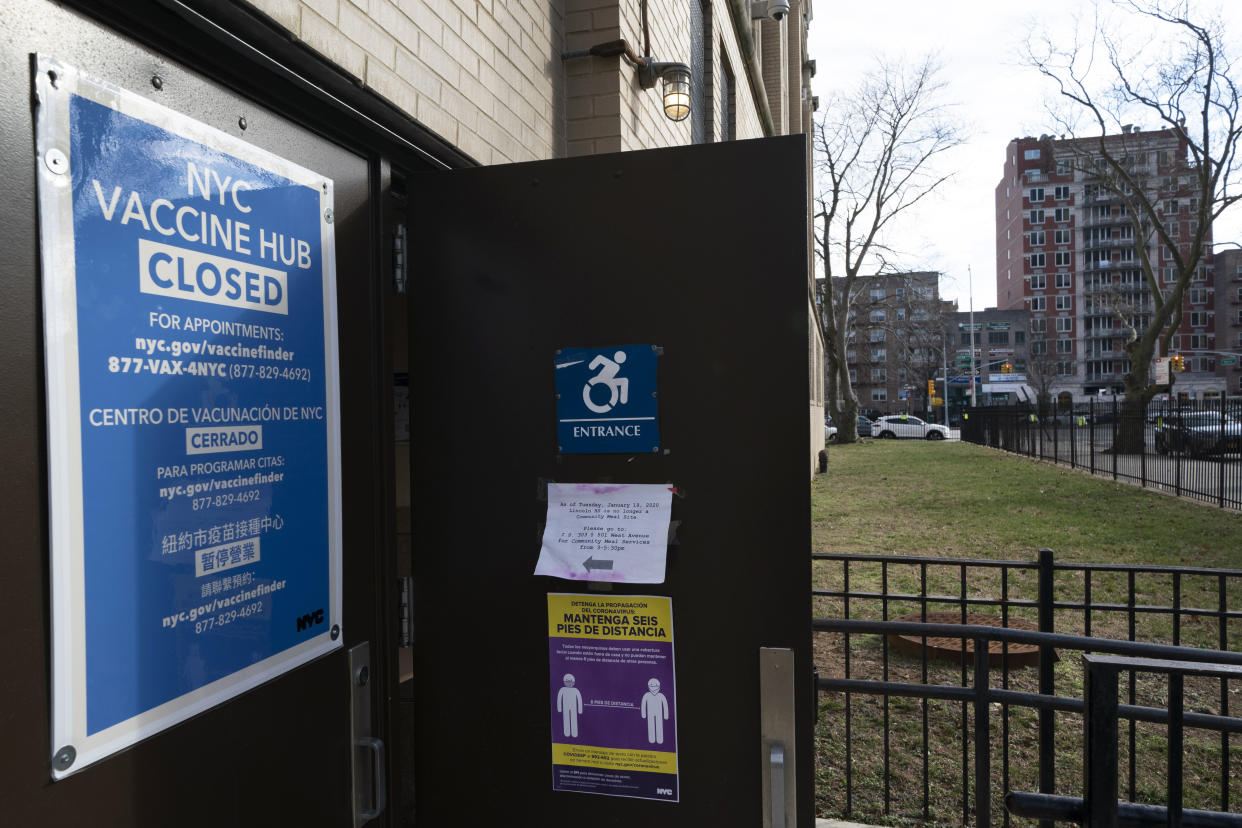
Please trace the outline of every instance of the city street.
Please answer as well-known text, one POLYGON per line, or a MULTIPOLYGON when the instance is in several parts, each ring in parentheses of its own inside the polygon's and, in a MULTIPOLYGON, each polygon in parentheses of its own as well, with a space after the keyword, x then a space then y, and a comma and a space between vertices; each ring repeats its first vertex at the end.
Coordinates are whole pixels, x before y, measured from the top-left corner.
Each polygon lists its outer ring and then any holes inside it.
POLYGON ((1003 435, 999 448, 1088 470, 1096 474, 1122 479, 1159 490, 1242 509, 1242 456, 1236 454, 1199 458, 1177 452, 1162 454, 1155 452, 1154 426, 1148 426, 1144 454, 1114 455, 1109 451, 1113 441, 1113 427, 1110 423, 1093 426, 1073 427, 1065 425, 1036 427, 1003 435), (1016 438, 1016 445, 1005 445, 1004 437, 1016 438))

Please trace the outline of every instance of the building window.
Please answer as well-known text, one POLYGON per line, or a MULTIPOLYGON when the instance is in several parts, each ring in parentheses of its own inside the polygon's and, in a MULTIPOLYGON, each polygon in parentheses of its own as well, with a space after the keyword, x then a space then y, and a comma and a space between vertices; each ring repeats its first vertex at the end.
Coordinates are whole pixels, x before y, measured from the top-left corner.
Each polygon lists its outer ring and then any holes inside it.
POLYGON ((1195 272, 1193 279, 1198 282, 1207 281, 1208 269, 1206 265, 1199 267, 1195 272))
POLYGON ((1043 340, 1036 340, 1031 342, 1030 347, 1030 353, 1033 355, 1043 355, 1047 353, 1047 342, 1043 340))
POLYGON ((881 309, 878 310, 872 310, 869 315, 869 322, 886 322, 886 311, 881 309))
POLYGON ((1056 175, 1068 175, 1072 170, 1071 162, 1067 159, 1061 159, 1056 161, 1056 175))
POLYGON ((1064 333, 1073 331, 1073 319, 1070 317, 1058 317, 1056 320, 1056 331, 1064 333))
POLYGON ((1071 235, 1072 231, 1068 229, 1056 229, 1054 232, 1054 244, 1061 245, 1067 245, 1071 243, 1071 235))
POLYGON ((1192 304, 1204 304, 1207 302, 1208 292, 1205 288, 1191 288, 1189 291, 1189 299, 1192 304))
POLYGON ((1060 339, 1056 341, 1056 353, 1061 354, 1072 354, 1074 350, 1073 345, 1074 345, 1073 340, 1065 339, 1060 339))
POLYGON ((1043 246, 1045 243, 1045 231, 1032 231, 1029 235, 1030 244, 1033 246, 1043 246))
POLYGON ((1054 212, 1054 221, 1059 222, 1067 222, 1070 220, 1071 210, 1067 207, 1057 207, 1054 212))
POLYGON ((1031 297, 1030 304, 1030 309, 1033 311, 1045 311, 1047 308, 1046 297, 1042 296, 1031 297))
POLYGON ((1046 259, 1045 253, 1032 253, 1029 257, 1029 266, 1032 268, 1041 268, 1045 267, 1046 259))
POLYGON ((872 389, 871 394, 871 400, 874 402, 885 402, 887 399, 887 394, 885 389, 872 389))
POLYGON ((1055 306, 1056 310, 1072 310, 1072 296, 1066 295, 1059 295, 1055 297, 1055 306))
POLYGON ((1134 249, 1128 247, 1120 250, 1119 253, 1119 262, 1124 263, 1130 263, 1134 261, 1134 249))
POLYGON ((1029 192, 1029 199, 1032 204, 1042 203, 1045 199, 1045 193, 1044 188, 1039 187, 1037 188, 1031 188, 1029 192))
POLYGON ((1111 218, 1112 214, 1112 208, 1108 205, 1100 205, 1095 208, 1095 214, 1096 218, 1105 219, 1111 218))
POLYGON ((1026 338, 1026 331, 1014 331, 1014 344, 1017 345, 1025 344, 1026 338))
POLYGON ((1067 186, 1057 186, 1054 191, 1054 197, 1058 200, 1067 200, 1070 196, 1070 188, 1067 186))
POLYGON ((1032 319, 1030 325, 1032 333, 1044 333, 1047 329, 1047 322, 1046 318, 1035 318, 1037 319, 1032 319))
POLYGON ((970 333, 966 332, 960 333, 960 343, 963 345, 971 345, 971 340, 970 333))
POLYGON ((1176 213, 1179 209, 1179 203, 1177 199, 1168 199, 1165 203, 1165 213, 1176 213))
POLYGON ((711 4, 702 0, 688 0, 690 9, 691 63, 691 75, 693 82, 691 86, 692 106, 691 141, 696 144, 711 142, 714 119, 713 95, 711 86, 713 65, 711 4))
POLYGON ((886 368, 872 368, 870 372, 871 382, 874 383, 882 383, 887 381, 886 368))
POLYGON ((1208 314, 1204 311, 1194 311, 1190 313, 1190 323, 1192 327, 1205 327, 1208 323, 1208 314))
POLYGON ((1033 290, 1041 290, 1046 288, 1046 274, 1034 274, 1030 276, 1030 288, 1033 290))
POLYGON ((720 79, 721 93, 721 141, 736 140, 736 110, 735 77, 726 57, 726 52, 722 44, 720 49, 721 75, 720 79))
POLYGON ((1031 224, 1042 224, 1044 221, 1044 209, 1033 209, 1029 211, 1029 220, 1031 224))
POLYGON ((1073 281, 1073 274, 1069 273, 1057 273, 1055 276, 1055 288, 1071 288, 1073 281))
POLYGON ((1054 265, 1057 267, 1069 267, 1072 263, 1072 251, 1056 251, 1054 254, 1054 265))
POLYGON ((886 332, 882 329, 870 329, 869 334, 869 341, 873 343, 884 342, 886 341, 886 332))
POLYGON ((871 348, 871 362, 887 362, 887 357, 886 348, 871 348))
POLYGON ((1060 376, 1074 376, 1074 362, 1056 362, 1056 374, 1060 376))
POLYGON ((852 385, 856 385, 858 381, 857 373, 857 369, 849 369, 849 375, 850 381, 852 385))
POLYGON ((988 333, 988 345, 1009 345, 1009 333, 1006 331, 992 331, 988 333))
POLYGON ((881 301, 886 298, 886 293, 884 288, 872 288, 869 293, 870 299, 872 302, 881 301))
POLYGON ((1038 160, 1041 155, 1040 149, 1036 148, 1034 149, 1028 149, 1024 151, 1024 160, 1038 160))

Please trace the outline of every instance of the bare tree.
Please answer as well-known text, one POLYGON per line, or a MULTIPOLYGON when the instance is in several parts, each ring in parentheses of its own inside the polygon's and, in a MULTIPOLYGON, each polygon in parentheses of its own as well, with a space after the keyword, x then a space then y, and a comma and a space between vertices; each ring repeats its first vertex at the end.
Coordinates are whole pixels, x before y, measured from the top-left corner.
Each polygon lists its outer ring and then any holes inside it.
POLYGON ((860 288, 860 273, 893 273, 894 248, 884 233, 895 219, 910 211, 949 178, 935 169, 939 156, 962 143, 963 137, 940 98, 944 86, 937 80, 938 63, 931 56, 914 65, 882 63, 854 92, 831 99, 813 131, 817 183, 816 208, 816 251, 824 268, 820 286, 820 318, 826 345, 828 405, 838 427, 838 441, 856 441, 858 404, 849 375, 847 339, 860 288))
POLYGON ((931 410, 931 397, 928 393, 928 382, 936 380, 947 361, 947 335, 948 315, 956 312, 956 304, 914 290, 908 292, 904 306, 897 308, 898 326, 893 332, 896 345, 895 355, 898 361, 899 371, 904 370, 906 382, 915 389, 911 399, 923 399, 923 411, 931 410))
POLYGON ((1160 34, 1149 39, 1096 22, 1089 37, 1075 40, 1066 49, 1047 37, 1028 43, 1028 61, 1055 84, 1067 109, 1055 115, 1062 130, 1081 140, 1064 144, 1075 151, 1074 164, 1088 188, 1120 201, 1128 217, 1145 289, 1136 314, 1132 299, 1118 304, 1113 313, 1124 322, 1121 336, 1130 366, 1124 377, 1123 423, 1113 450, 1130 453, 1143 451, 1143 411, 1153 395, 1169 387, 1151 384, 1152 357, 1166 354, 1183 318, 1183 297, 1201 267, 1211 260, 1211 224, 1238 199, 1239 142, 1242 137, 1242 102, 1231 76, 1232 64, 1222 45, 1222 28, 1217 21, 1192 21, 1188 0, 1115 0, 1110 4, 1138 22, 1152 26, 1160 34), (1130 129, 1131 124, 1154 120, 1168 134, 1172 149, 1157 154, 1155 167, 1142 158, 1137 146, 1152 134, 1130 129), (1108 80, 1091 68, 1103 59, 1108 80))
POLYGON ((1032 334, 1025 372, 1027 379, 1027 383, 1035 390, 1037 410, 1042 414, 1050 409, 1052 402, 1052 388, 1063 379, 1058 366, 1064 361, 1049 351, 1050 343, 1045 334, 1036 335, 1032 334))

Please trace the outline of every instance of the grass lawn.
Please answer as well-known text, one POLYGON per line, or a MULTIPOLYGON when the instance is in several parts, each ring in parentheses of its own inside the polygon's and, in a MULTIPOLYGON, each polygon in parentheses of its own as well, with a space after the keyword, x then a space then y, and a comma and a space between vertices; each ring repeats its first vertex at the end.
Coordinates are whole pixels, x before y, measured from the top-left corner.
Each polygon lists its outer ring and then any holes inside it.
POLYGON ((812 513, 815 551, 846 553, 890 553, 1030 560, 1040 546, 1055 549, 1059 560, 1099 563, 1120 562, 1242 568, 1242 514, 1146 491, 1133 486, 966 443, 878 440, 866 443, 830 447, 829 473, 815 478, 812 513))
MULTIPOLYGON (((1041 546, 1054 549, 1058 562, 1148 564, 1242 569, 1242 515, 969 444, 913 441, 876 441, 830 448, 830 470, 811 484, 814 552, 887 554, 1031 561, 1041 546)), ((846 808, 844 721, 847 703, 841 694, 821 694, 817 750, 817 813, 890 825, 919 821, 923 813, 922 703, 894 698, 886 711, 879 698, 855 694, 850 697, 852 810, 846 808), (889 744, 890 770, 884 777, 884 742, 889 744)), ((962 822, 962 705, 932 701, 928 706, 929 823, 950 825, 962 822)), ((848 651, 851 677, 921 682, 919 659, 887 651, 880 637, 816 634, 816 662, 822 675, 842 676, 848 651)), ((1037 790, 1037 733, 1033 711, 1012 707, 1007 734, 996 704, 993 737, 993 823, 1003 819, 1002 755, 1008 754, 1011 790, 1037 790)), ((1218 734, 1187 730, 1186 807, 1219 809, 1222 747, 1218 734)), ((1136 726, 1135 800, 1159 805, 1164 798, 1164 727, 1142 724, 1136 726)), ((1093 602, 1126 602, 1128 586, 1124 574, 1058 572, 1055 588, 1057 601, 1082 601, 1090 589, 1093 602)), ((1058 794, 1081 795, 1081 720, 1073 714, 1057 714, 1058 794)), ((853 563, 849 568, 851 590, 913 593, 920 590, 920 567, 853 563)), ((967 594, 973 597, 1035 597, 1035 572, 1015 570, 1003 584, 996 569, 969 568, 967 594)), ((1057 612, 1056 631, 1102 636, 1128 638, 1127 613, 1062 609, 1057 612)), ((1181 607, 1217 609, 1222 585, 1216 577, 1184 576, 1178 584, 1181 607)), ((1183 645, 1218 647, 1220 627, 1217 619, 1183 615, 1177 629, 1183 645)), ((1169 606, 1175 599, 1171 575, 1139 575, 1135 580, 1136 603, 1169 606)), ((1220 683, 1187 679, 1187 710, 1222 713, 1220 683)), ((960 596, 962 568, 947 561, 927 568, 928 594, 960 596)), ((1076 652, 1056 662, 1057 694, 1081 698, 1083 677, 1076 652)), ((1169 613, 1138 616, 1134 635, 1140 640, 1172 642, 1174 621, 1169 613)), ((813 583, 818 590, 842 590, 845 569, 839 562, 815 562, 813 583)), ((1139 678, 1135 702, 1161 707, 1167 692, 1164 680, 1139 678)), ((846 609, 839 598, 815 597, 812 610, 817 617, 840 617, 846 609)), ((885 609, 879 600, 853 599, 850 617, 880 618, 885 609)), ((1009 681, 1012 689, 1037 690, 1035 668, 1012 668, 1009 681)), ((928 682, 962 684, 958 665, 934 664, 928 682)), ((1128 723, 1122 722, 1122 798, 1129 798, 1128 723)), ((1229 579, 1223 586, 1228 607, 1242 608, 1242 579, 1229 579)), ((1228 747, 1232 778, 1242 766, 1242 739, 1233 738, 1228 747)), ((889 618, 920 611, 918 602, 889 601, 889 618)), ((1227 626, 1228 649, 1242 648, 1242 620, 1227 626)), ((1242 810, 1242 778, 1230 783, 1230 810, 1242 810)), ((1242 710, 1242 701, 1230 686, 1231 714, 1242 710)), ((1035 621, 1034 612, 1018 608, 1012 615, 1035 621)), ((928 611, 958 609, 947 602, 928 611)))

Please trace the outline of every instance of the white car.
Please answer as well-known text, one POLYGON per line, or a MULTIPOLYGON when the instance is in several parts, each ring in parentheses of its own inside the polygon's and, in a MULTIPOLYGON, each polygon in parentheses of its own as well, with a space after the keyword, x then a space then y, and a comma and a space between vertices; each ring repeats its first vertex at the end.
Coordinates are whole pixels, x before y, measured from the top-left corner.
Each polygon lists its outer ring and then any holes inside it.
POLYGON ((838 431, 837 426, 826 424, 824 428, 825 440, 827 442, 835 442, 837 437, 838 431))
POLYGON ((887 415, 875 420, 873 426, 873 435, 882 438, 916 438, 932 440, 945 440, 949 435, 949 429, 942 425, 928 423, 917 417, 910 415, 887 415))

